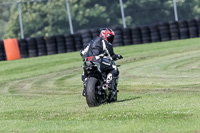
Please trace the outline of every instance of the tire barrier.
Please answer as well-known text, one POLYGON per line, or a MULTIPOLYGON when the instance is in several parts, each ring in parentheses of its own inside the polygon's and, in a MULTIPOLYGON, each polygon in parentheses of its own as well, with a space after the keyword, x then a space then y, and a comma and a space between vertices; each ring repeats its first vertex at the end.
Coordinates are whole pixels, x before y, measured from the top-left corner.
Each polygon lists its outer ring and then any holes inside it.
POLYGON ((1 39, 0 41, 0 61, 2 61, 6 60, 6 58, 4 46, 4 43, 1 39))
POLYGON ((83 48, 83 44, 81 34, 74 34, 75 43, 75 47, 76 51, 78 51, 82 49, 83 48))
POLYGON ((170 21, 169 24, 170 34, 171 36, 171 40, 176 40, 180 39, 180 35, 178 22, 174 21, 170 21))
POLYGON ((123 41, 124 45, 131 45, 132 43, 132 35, 131 28, 124 28, 126 29, 122 29, 123 35, 123 41))
POLYGON ((28 53, 28 49, 27 42, 25 39, 21 39, 19 40, 18 41, 19 45, 20 53, 21 58, 28 58, 29 57, 28 53))
POLYGON ((112 28, 113 32, 114 30, 115 36, 113 43, 114 48, 115 47, 120 46, 124 46, 123 38, 123 34, 122 29, 123 28, 116 27, 112 28))
POLYGON ((197 27, 198 30, 198 37, 200 37, 200 17, 198 20, 197 18, 197 22, 198 28, 197 27))
MULTIPOLYGON (((81 30, 73 34, 68 34, 46 37, 39 37, 33 38, 19 39, 17 43, 17 38, 11 39, 7 39, 3 41, 0 41, 0 61, 5 60, 11 60, 23 58, 33 57, 63 53, 77 51, 81 50, 84 46, 88 44, 90 40, 91 40, 100 34, 101 28, 97 28, 95 29, 85 30, 81 30)), ((128 28, 114 27, 110 28, 115 32, 115 38, 113 44, 114 47, 119 46, 123 46, 135 44, 139 44, 155 42, 174 40, 191 38, 200 37, 200 19, 191 19, 193 20, 163 22, 156 24, 148 26, 140 27, 128 28)))
POLYGON ((47 55, 46 45, 45 40, 43 37, 37 37, 36 40, 38 51, 38 56, 42 56, 47 55))
POLYGON ((76 33, 80 33, 82 38, 82 41, 84 48, 87 44, 88 46, 88 44, 93 38, 92 34, 90 30, 81 30, 76 33))
POLYGON ((94 37, 99 36, 100 32, 100 29, 91 29, 90 31, 92 35, 92 38, 96 38, 94 37))
POLYGON ((139 44, 143 43, 142 40, 142 35, 141 30, 138 26, 137 28, 133 28, 132 31, 132 43, 135 44, 139 44))
POLYGON ((71 35, 67 35, 63 36, 65 37, 65 40, 66 52, 72 52, 76 50, 75 43, 74 36, 70 34, 71 35))
POLYGON ((198 25, 196 19, 195 19, 188 21, 189 33, 190 38, 193 38, 198 37, 198 25))
POLYGON ((169 25, 168 23, 159 23, 158 26, 159 31, 160 35, 161 41, 167 41, 171 40, 170 34, 169 25))
POLYGON ((151 42, 160 42, 161 41, 158 27, 156 26, 158 25, 154 25, 149 27, 150 28, 151 36, 151 42))
POLYGON ((142 39, 143 43, 150 43, 151 41, 151 36, 150 29, 147 25, 146 27, 141 27, 142 39))
POLYGON ((57 53, 65 53, 66 51, 65 39, 64 35, 57 35, 56 37, 55 35, 56 42, 57 46, 56 44, 57 48, 57 53))
POLYGON ((27 38, 26 41, 27 41, 28 51, 28 56, 31 57, 37 57, 38 56, 38 52, 36 40, 35 38, 27 38))
POLYGON ((187 21, 179 21, 178 24, 179 24, 180 38, 181 39, 185 39, 189 38, 189 34, 188 23, 187 21))
POLYGON ((46 40, 46 45, 47 55, 50 55, 57 54, 57 47, 56 40, 55 36, 49 36, 51 37, 46 37, 45 42, 46 40))

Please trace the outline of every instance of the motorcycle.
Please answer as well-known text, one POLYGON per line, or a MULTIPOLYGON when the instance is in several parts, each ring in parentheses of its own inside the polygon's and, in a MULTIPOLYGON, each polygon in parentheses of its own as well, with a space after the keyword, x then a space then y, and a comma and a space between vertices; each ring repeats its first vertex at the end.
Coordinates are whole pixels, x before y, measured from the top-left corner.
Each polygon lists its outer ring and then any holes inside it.
MULTIPOLYGON (((107 103, 116 102, 117 100, 117 94, 119 91, 117 90, 118 78, 119 77, 113 77, 111 85, 106 84, 107 73, 105 72, 101 72, 100 67, 100 66, 98 63, 90 61, 85 61, 83 67, 84 69, 87 75, 88 75, 86 80, 84 84, 85 89, 86 93, 86 101, 89 107, 93 107, 98 106, 103 103, 107 103)), ((112 64, 115 64, 114 60, 113 62, 112 60, 112 64)), ((121 65, 117 65, 118 68, 121 65)))

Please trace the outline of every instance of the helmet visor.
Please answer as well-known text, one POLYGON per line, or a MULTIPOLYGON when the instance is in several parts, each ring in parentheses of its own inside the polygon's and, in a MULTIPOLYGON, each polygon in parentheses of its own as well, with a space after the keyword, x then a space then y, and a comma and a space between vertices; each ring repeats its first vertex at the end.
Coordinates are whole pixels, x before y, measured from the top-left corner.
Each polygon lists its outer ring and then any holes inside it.
POLYGON ((108 34, 107 39, 108 42, 113 43, 114 39, 114 35, 108 34))

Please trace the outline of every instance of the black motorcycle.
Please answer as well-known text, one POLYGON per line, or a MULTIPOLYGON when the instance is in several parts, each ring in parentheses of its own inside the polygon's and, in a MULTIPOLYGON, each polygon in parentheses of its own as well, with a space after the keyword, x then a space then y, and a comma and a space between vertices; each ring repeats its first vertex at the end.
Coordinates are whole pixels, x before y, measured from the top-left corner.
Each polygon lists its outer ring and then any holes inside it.
MULTIPOLYGON (((87 75, 87 78, 84 85, 86 93, 86 100, 89 107, 93 107, 98 106, 103 103, 107 103, 116 102, 117 100, 117 93, 119 92, 117 89, 118 77, 113 77, 111 85, 106 84, 107 73, 105 72, 101 72, 99 64, 95 62, 90 61, 86 61, 83 66, 85 71, 87 75)), ((112 61, 113 64, 116 62, 112 61)), ((116 66, 119 67, 119 66, 120 65, 116 66)))

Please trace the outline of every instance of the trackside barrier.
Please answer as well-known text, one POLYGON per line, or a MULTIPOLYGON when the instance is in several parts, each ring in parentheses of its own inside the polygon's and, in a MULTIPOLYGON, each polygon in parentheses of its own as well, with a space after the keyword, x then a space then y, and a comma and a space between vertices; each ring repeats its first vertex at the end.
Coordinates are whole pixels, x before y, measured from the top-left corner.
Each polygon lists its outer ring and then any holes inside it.
POLYGON ((13 39, 5 39, 4 41, 4 45, 6 54, 7 60, 14 60, 22 58, 20 56, 20 52, 18 42, 16 38, 11 38, 13 39))
POLYGON ((2 61, 6 60, 5 53, 4 44, 2 40, 0 40, 0 61, 2 61))
MULTIPOLYGON (((12 60, 23 58, 42 56, 56 54, 69 52, 78 51, 88 44, 90 40, 94 38, 99 35, 102 28, 98 28, 100 29, 96 29, 82 30, 78 31, 74 34, 68 34, 45 37, 27 38, 18 40, 18 43, 16 38, 11 39, 7 39, 3 41, 0 41, 0 61, 5 60, 12 60)), ((115 33, 115 38, 113 44, 114 47, 121 46, 149 43, 157 42, 174 40, 191 38, 200 37, 200 19, 193 19, 191 20, 179 21, 161 22, 153 25, 130 28, 111 27, 115 33)))

